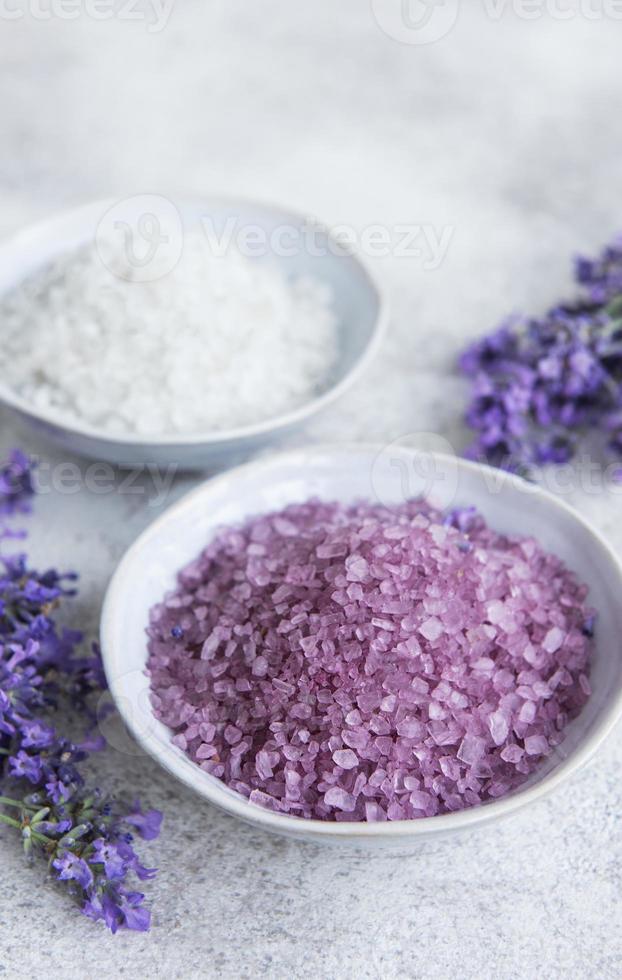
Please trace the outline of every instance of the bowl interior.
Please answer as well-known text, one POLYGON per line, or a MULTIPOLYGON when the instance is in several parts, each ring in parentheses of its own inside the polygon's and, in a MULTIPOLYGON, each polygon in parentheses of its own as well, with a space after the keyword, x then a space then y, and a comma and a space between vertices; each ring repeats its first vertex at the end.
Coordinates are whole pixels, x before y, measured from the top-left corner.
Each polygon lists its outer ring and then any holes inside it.
POLYGON ((106 671, 113 696, 135 737, 168 769, 207 798, 246 819, 295 834, 297 824, 325 836, 349 834, 359 836, 431 833, 479 822, 524 804, 585 760, 615 720, 620 710, 622 682, 622 652, 618 638, 622 635, 621 569, 609 547, 576 513, 544 491, 513 476, 455 458, 403 450, 384 451, 370 447, 342 447, 289 452, 243 466, 204 484, 157 520, 129 550, 115 574, 106 599, 102 624, 102 642, 106 671), (598 610, 596 652, 591 675, 593 694, 579 717, 567 728, 565 741, 521 789, 510 797, 473 809, 431 818, 373 825, 325 823, 270 813, 253 805, 195 766, 170 740, 170 732, 153 717, 149 701, 149 682, 144 673, 146 658, 145 628, 149 610, 175 583, 176 571, 196 556, 218 527, 316 495, 327 500, 353 501, 358 498, 378 499, 385 504, 423 495, 439 507, 476 505, 498 531, 534 536, 547 549, 558 554, 590 587, 590 601, 598 610))
MULTIPOLYGON (((339 321, 336 364, 316 396, 321 396, 350 374, 369 347, 377 331, 381 314, 380 296, 364 266, 322 226, 312 226, 306 217, 249 201, 211 198, 173 202, 163 197, 149 196, 147 205, 142 195, 117 203, 106 201, 95 202, 27 229, 0 246, 0 295, 5 294, 29 276, 62 255, 97 239, 98 230, 103 224, 124 223, 135 229, 146 206, 155 216, 161 229, 181 241, 189 233, 198 233, 205 241, 206 255, 216 254, 236 243, 254 261, 278 265, 289 278, 311 276, 326 283, 332 291, 334 308, 339 321)), ((0 384, 0 390, 10 403, 29 407, 0 384)), ((241 429, 211 434, 219 440, 246 431, 241 429)), ((134 442, 150 442, 151 438, 135 437, 134 442)), ((174 441, 183 442, 185 437, 177 436, 174 441)), ((67 428, 89 429, 67 424, 67 428)), ((211 438, 206 431, 200 438, 211 438)))

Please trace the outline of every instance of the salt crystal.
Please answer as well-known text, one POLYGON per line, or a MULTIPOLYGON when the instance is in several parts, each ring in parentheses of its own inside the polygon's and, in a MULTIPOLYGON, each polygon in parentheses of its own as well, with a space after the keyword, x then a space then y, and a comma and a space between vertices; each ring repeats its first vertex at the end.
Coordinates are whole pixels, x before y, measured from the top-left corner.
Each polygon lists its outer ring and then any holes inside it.
POLYGON ((354 709, 354 710, 348 712, 345 716, 345 720, 346 724, 353 726, 361 725, 362 720, 362 716, 358 710, 354 709))
POLYGON ((403 807, 395 800, 390 802, 387 808, 387 818, 392 821, 405 819, 406 815, 403 807))
POLYGON ((252 661, 251 670, 254 677, 264 677, 267 673, 268 667, 268 663, 265 657, 259 656, 252 661))
POLYGON ((445 708, 435 701, 431 701, 428 706, 428 716, 430 720, 444 720, 447 716, 447 712, 445 708))
POLYGON ((432 797, 427 793, 419 790, 415 790, 410 794, 409 801, 416 809, 422 810, 424 812, 431 808, 433 801, 432 797))
POLYGON ((394 624, 389 620, 378 618, 372 618, 371 624, 379 629, 392 632, 396 628, 394 624))
POLYGON ((418 657, 421 653, 421 647, 419 642, 416 637, 411 636, 406 640, 399 643, 396 648, 397 651, 409 657, 418 657))
POLYGON ((351 749, 346 749, 344 750, 337 750, 333 752, 333 758, 336 764, 341 768, 345 770, 350 770, 355 768, 359 765, 359 760, 356 754, 351 749))
POLYGON ((499 624, 503 618, 505 613, 505 606, 503 602, 498 600, 493 601, 488 603, 486 610, 488 620, 492 624, 499 624))
POLYGON ((324 803, 328 806, 337 808, 343 811, 350 812, 354 811, 356 804, 354 796, 338 787, 333 787, 324 794, 324 803))
POLYGON ((526 701, 521 708, 518 717, 520 721, 529 724, 531 724, 535 719, 537 711, 535 703, 532 701, 526 701))
POLYGON ((224 737, 226 741, 229 745, 234 745, 239 742, 242 736, 240 729, 232 725, 227 725, 224 730, 224 737))
POLYGON ((506 740, 508 735, 509 729, 508 721, 501 711, 495 711, 488 717, 488 725, 494 744, 498 746, 503 744, 506 740))
POLYGON ((443 633, 443 627, 441 622, 435 617, 431 617, 421 624, 419 631, 428 641, 436 641, 443 633))
POLYGON ((549 750, 549 745, 547 740, 544 736, 538 735, 533 735, 525 738, 525 750, 528 755, 538 755, 547 754, 549 750))
POLYGON ((458 762, 453 756, 442 756, 439 760, 440 769, 446 777, 456 782, 460 778, 461 772, 460 764, 458 762))
POLYGON ((257 753, 255 761, 255 765, 257 773, 262 780, 270 778, 273 774, 273 770, 270 759, 270 754, 264 750, 257 753))
POLYGON ((391 725, 387 719, 380 715, 373 715, 369 722, 369 728, 374 734, 381 735, 386 735, 390 733, 391 729, 391 725))
POLYGON ((393 739, 387 736, 380 736, 374 739, 374 744, 382 755, 389 756, 391 755, 393 748, 393 739))
POLYGON ((253 789, 249 796, 249 800, 250 802, 271 810, 278 810, 278 805, 275 799, 269 795, 257 789, 253 789))
POLYGON ((557 627, 552 627, 547 633, 542 643, 543 648, 549 653, 555 653, 560 647, 564 639, 564 632, 557 627))
POLYGON ((302 407, 324 388, 338 354, 338 323, 328 285, 310 276, 290 278, 278 263, 257 262, 232 246, 214 256, 200 230, 184 234, 183 251, 174 268, 158 270, 159 257, 171 249, 156 250, 147 265, 148 281, 142 281, 143 263, 135 264, 121 236, 105 236, 64 253, 53 263, 38 270, 2 299, 2 344, 0 348, 3 381, 35 407, 50 409, 73 424, 80 422, 112 434, 182 434, 216 432, 261 422, 302 407))
POLYGON ((298 703, 293 705, 290 711, 291 717, 304 720, 310 718, 312 714, 312 709, 310 705, 302 703, 298 703))
POLYGON ((258 804, 300 817, 339 821, 423 818, 485 803, 519 787, 562 740, 565 727, 590 696, 589 663, 592 641, 583 628, 590 614, 584 605, 585 592, 557 559, 516 538, 496 535, 479 518, 470 532, 470 551, 462 553, 456 546, 456 529, 434 530, 445 518, 423 502, 410 501, 389 509, 377 504, 340 505, 310 500, 215 535, 201 556, 181 572, 177 591, 154 609, 149 620, 149 663, 154 713, 172 729, 175 744, 203 769, 258 804))
POLYGON ((211 742, 214 738, 216 733, 216 729, 214 725, 208 722, 202 722, 198 728, 198 734, 204 742, 211 742))
POLYGON ((457 757, 466 764, 470 766, 474 765, 481 757, 485 750, 485 743, 484 739, 468 734, 467 733, 462 741, 457 753, 457 757))
POLYGON ((354 749, 362 750, 366 746, 369 740, 369 736, 365 730, 344 730, 342 733, 342 738, 345 744, 354 749))
POLYGON ((509 763, 518 763, 524 755, 524 750, 515 744, 509 744, 500 753, 500 758, 509 763))
POLYGON ((359 581, 363 580, 367 577, 369 568, 368 563, 361 555, 354 555, 347 558, 345 564, 347 579, 350 581, 359 581))
POLYGON ((367 802, 365 805, 365 818, 367 822, 375 822, 386 821, 387 816, 383 809, 376 803, 372 802, 367 802))

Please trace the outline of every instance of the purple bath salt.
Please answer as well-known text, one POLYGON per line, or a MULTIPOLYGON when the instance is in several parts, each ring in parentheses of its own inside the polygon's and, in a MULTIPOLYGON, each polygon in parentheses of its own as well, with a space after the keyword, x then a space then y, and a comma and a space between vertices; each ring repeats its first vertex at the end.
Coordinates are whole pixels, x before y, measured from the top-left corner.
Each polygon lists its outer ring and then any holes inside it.
POLYGON ((586 606, 587 590, 556 556, 544 552, 533 539, 497 534, 476 513, 445 514, 418 500, 390 507, 364 502, 348 506, 312 500, 219 532, 195 561, 179 573, 177 589, 152 609, 148 628, 151 695, 155 714, 172 731, 174 744, 200 767, 252 801, 281 813, 324 820, 371 821, 420 818, 482 804, 515 790, 562 741, 565 727, 588 700, 594 611, 586 606))

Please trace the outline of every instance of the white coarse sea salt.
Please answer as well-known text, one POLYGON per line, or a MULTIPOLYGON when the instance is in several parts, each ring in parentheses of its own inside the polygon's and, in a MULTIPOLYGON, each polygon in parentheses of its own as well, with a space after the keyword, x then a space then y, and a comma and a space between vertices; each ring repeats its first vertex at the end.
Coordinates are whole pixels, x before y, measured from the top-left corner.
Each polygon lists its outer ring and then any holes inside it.
POLYGON ((336 361, 338 323, 329 286, 311 277, 288 280, 277 266, 247 257, 230 248, 224 255, 211 254, 207 241, 198 233, 186 236, 182 258, 171 272, 152 282, 131 281, 133 270, 120 252, 114 274, 103 263, 94 244, 69 252, 22 284, 0 302, 2 337, 0 360, 3 382, 38 410, 54 412, 71 422, 80 422, 114 434, 167 434, 221 431, 263 421, 298 408, 327 387, 336 361))

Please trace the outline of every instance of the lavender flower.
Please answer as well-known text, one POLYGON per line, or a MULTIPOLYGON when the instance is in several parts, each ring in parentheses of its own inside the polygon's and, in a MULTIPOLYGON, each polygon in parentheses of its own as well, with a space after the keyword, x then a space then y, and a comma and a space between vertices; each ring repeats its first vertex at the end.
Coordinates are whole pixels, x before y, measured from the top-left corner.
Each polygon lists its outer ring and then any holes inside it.
POLYGON ((156 810, 151 810, 146 813, 142 813, 140 806, 140 802, 136 801, 133 808, 133 812, 126 816, 126 822, 134 826, 142 838, 146 840, 152 840, 157 838, 160 832, 162 820, 162 814, 156 810))
POLYGON ((30 499, 33 493, 32 466, 28 457, 19 450, 13 450, 10 454, 9 459, 0 472, 0 514, 11 515, 17 512, 28 513, 30 499))
POLYGON ((541 318, 512 317, 490 335, 470 346, 459 359, 462 372, 472 380, 472 397, 465 419, 477 436, 466 454, 504 468, 527 473, 535 466, 547 463, 567 463, 575 454, 582 439, 589 433, 606 434, 608 452, 622 459, 622 237, 606 248, 597 259, 577 259, 575 277, 582 290, 577 301, 558 305, 541 318))
MULTIPOLYGON (((69 585, 76 577, 51 570, 40 573, 29 568, 24 554, 3 558, 4 572, 0 574, 0 779, 14 783, 18 797, 0 796, 1 822, 19 831, 26 854, 38 853, 46 858, 51 876, 66 886, 89 918, 102 921, 114 932, 123 927, 143 931, 149 928, 150 914, 143 904, 144 895, 127 887, 131 874, 142 881, 153 877, 156 871, 142 866, 132 845, 134 829, 147 840, 158 836, 162 817, 158 811, 142 812, 138 804, 126 808, 87 788, 80 767, 90 751, 101 747, 101 739, 90 735, 79 745, 62 736, 49 722, 48 716, 65 697, 85 711, 91 723, 96 719, 89 701, 106 685, 97 646, 89 657, 78 656, 77 648, 83 637, 77 631, 59 630, 52 615, 59 602, 74 591, 69 585)), ((29 462, 24 455, 15 451, 0 472, 0 514, 6 516, 26 511, 33 489, 29 462)), ((0 536, 10 536, 5 528, 0 536)))

